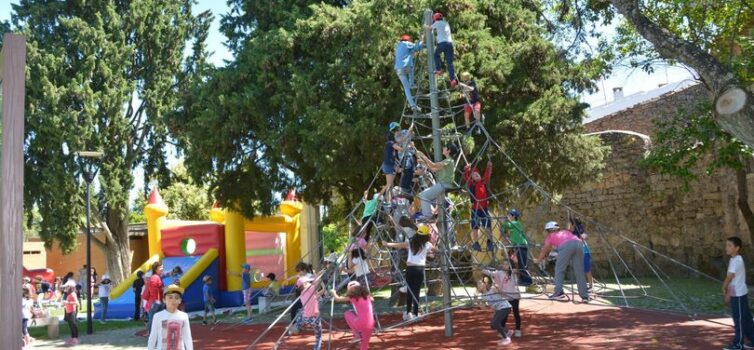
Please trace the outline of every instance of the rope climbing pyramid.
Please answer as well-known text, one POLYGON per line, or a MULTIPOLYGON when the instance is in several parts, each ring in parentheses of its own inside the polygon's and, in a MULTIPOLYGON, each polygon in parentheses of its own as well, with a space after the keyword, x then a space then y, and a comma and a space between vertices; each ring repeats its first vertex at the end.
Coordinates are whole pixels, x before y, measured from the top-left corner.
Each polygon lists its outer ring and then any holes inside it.
MULTIPOLYGON (((337 230, 351 235, 346 249, 319 262, 323 269, 311 277, 323 291, 343 289, 349 281, 359 281, 375 299, 375 335, 419 322, 433 314, 444 314, 446 336, 453 336, 453 309, 473 307, 478 301, 474 286, 486 271, 495 270, 506 264, 517 277, 521 299, 550 299, 652 309, 681 313, 693 318, 709 309, 700 310, 699 305, 720 302, 722 295, 715 285, 720 280, 642 244, 572 208, 537 183, 489 133, 484 125, 484 115, 475 107, 478 97, 467 75, 462 81, 438 79, 431 11, 424 12, 424 35, 426 39, 427 60, 418 60, 415 71, 422 72, 409 88, 414 105, 407 101, 399 121, 390 125, 390 131, 394 132, 400 185, 393 187, 390 179, 385 187, 376 185, 381 173, 377 171, 361 203, 355 205, 337 230), (600 270, 595 270, 587 296, 570 282, 563 284, 563 295, 546 295, 557 281, 551 265, 559 258, 554 254, 538 260, 550 244, 538 241, 517 223, 522 214, 540 225, 552 220, 552 212, 560 212, 560 218, 573 224, 572 229, 583 244, 584 254, 601 257, 600 270), (493 158, 502 159, 521 176, 523 181, 496 193, 486 185, 493 173, 491 163, 481 172, 482 165, 493 158), (417 264, 410 244, 416 235, 426 235, 433 248, 427 254, 426 262, 417 264), (400 313, 404 303, 409 305, 402 320, 390 323, 380 318, 383 313, 400 313), (523 214, 512 207, 529 202, 540 203, 523 214), (413 272, 421 269, 419 285, 413 272), (411 305, 417 305, 418 312, 410 311, 411 305), (706 289, 713 284, 716 290, 706 289)), ((333 332, 348 332, 334 327, 333 318, 345 308, 335 306, 335 299, 325 294, 321 297, 303 294, 281 309, 275 321, 248 346, 251 350, 287 315, 291 320, 276 340, 274 348, 280 348, 286 337, 296 333, 300 325, 292 314, 295 304, 319 303, 326 306, 329 312, 322 312, 323 328, 329 334, 324 341, 330 350, 333 332)))

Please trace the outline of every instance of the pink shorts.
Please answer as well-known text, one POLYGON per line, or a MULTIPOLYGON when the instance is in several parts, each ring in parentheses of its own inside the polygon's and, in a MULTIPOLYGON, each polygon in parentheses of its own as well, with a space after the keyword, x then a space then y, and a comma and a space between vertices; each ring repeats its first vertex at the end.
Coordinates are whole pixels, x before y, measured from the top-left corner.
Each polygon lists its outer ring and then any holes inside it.
POLYGON ((477 102, 473 104, 473 106, 470 104, 468 104, 464 105, 464 109, 465 113, 471 113, 472 111, 472 107, 475 112, 480 112, 481 108, 481 103, 479 102, 477 102))
POLYGON ((250 304, 251 302, 252 290, 250 287, 249 289, 245 289, 241 292, 243 293, 244 304, 250 304))

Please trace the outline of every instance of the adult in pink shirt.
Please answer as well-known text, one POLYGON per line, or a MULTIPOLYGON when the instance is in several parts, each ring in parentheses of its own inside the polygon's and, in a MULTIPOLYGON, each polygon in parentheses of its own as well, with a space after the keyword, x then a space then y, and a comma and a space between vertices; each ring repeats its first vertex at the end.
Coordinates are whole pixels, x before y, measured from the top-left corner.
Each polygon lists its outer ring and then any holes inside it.
POLYGON ((545 244, 538 258, 533 260, 537 264, 545 258, 553 248, 557 250, 558 254, 556 259, 555 274, 555 288, 554 292, 550 297, 551 300, 561 300, 566 298, 563 289, 563 284, 567 267, 570 265, 576 278, 579 294, 583 303, 589 303, 589 298, 583 264, 584 257, 583 252, 583 243, 579 237, 567 230, 561 230, 558 224, 553 221, 549 221, 545 226, 545 230, 548 234, 545 240, 545 244))
POLYGON ((146 303, 145 308, 148 312, 148 318, 147 331, 151 331, 151 323, 154 316, 157 312, 164 310, 164 306, 162 302, 163 289, 164 285, 162 280, 163 270, 163 266, 160 261, 153 263, 151 268, 152 274, 147 281, 145 288, 147 289, 146 294, 146 303))

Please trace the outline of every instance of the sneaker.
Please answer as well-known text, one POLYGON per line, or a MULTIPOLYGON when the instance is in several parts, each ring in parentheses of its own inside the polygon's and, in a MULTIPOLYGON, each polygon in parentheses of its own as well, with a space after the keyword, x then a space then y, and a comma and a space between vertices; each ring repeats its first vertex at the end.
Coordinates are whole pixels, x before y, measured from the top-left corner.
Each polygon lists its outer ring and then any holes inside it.
POLYGON ((289 330, 289 335, 295 335, 299 333, 299 328, 295 326, 292 326, 289 330))
POLYGON ((744 348, 740 346, 735 346, 731 345, 724 348, 722 349, 725 350, 740 350, 744 349, 744 348))
POLYGON ((521 330, 515 330, 514 335, 516 337, 521 337, 522 335, 521 330))
POLYGON ((591 298, 589 297, 585 297, 587 298, 582 298, 581 301, 582 304, 589 304, 591 300, 591 298))
POLYGON ((562 292, 558 294, 553 294, 548 297, 551 300, 563 300, 567 299, 567 296, 563 293, 562 292))
POLYGON ((513 330, 509 330, 506 332, 507 338, 511 338, 513 336, 514 332, 513 330))
POLYGON ((407 292, 407 288, 404 284, 404 286, 402 286, 399 288, 399 292, 401 293, 405 293, 407 292))
POLYGON ((411 313, 405 312, 403 314, 403 320, 406 321, 412 320, 414 317, 415 316, 411 313))
POLYGON ((203 325, 207 325, 207 321, 205 320, 203 320, 202 323, 203 325))
POLYGON ((510 338, 506 338, 502 340, 501 340, 498 344, 502 346, 510 345, 512 342, 510 338))
POLYGON ((219 322, 219 320, 215 319, 213 322, 213 324, 217 325, 219 322))
POLYGON ((746 349, 754 349, 754 344, 752 343, 748 343, 750 344, 743 344, 743 348, 746 349))
POLYGON ((481 250, 481 244, 480 246, 479 242, 474 242, 472 245, 472 249, 478 252, 482 251, 481 250))

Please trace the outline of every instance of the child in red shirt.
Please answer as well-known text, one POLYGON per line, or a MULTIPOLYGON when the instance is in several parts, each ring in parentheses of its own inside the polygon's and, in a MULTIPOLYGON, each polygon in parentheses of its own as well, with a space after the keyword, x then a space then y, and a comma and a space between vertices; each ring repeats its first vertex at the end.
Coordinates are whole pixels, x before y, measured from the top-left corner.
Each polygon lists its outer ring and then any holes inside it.
POLYGON ((471 207, 471 222, 473 243, 471 248, 477 251, 481 251, 481 247, 478 241, 480 228, 484 229, 487 236, 487 250, 491 252, 494 250, 494 246, 491 229, 491 222, 488 209, 490 193, 489 194, 488 186, 492 170, 492 162, 488 161, 483 175, 480 175, 477 168, 472 169, 470 165, 466 165, 463 176, 464 182, 468 189, 471 197, 472 206, 471 207))
POLYGON ((69 286, 66 290, 67 295, 65 303, 65 312, 64 319, 68 324, 70 329, 71 337, 65 344, 69 346, 74 346, 79 344, 77 322, 76 324, 77 314, 78 300, 77 296, 75 292, 75 287, 69 286))

